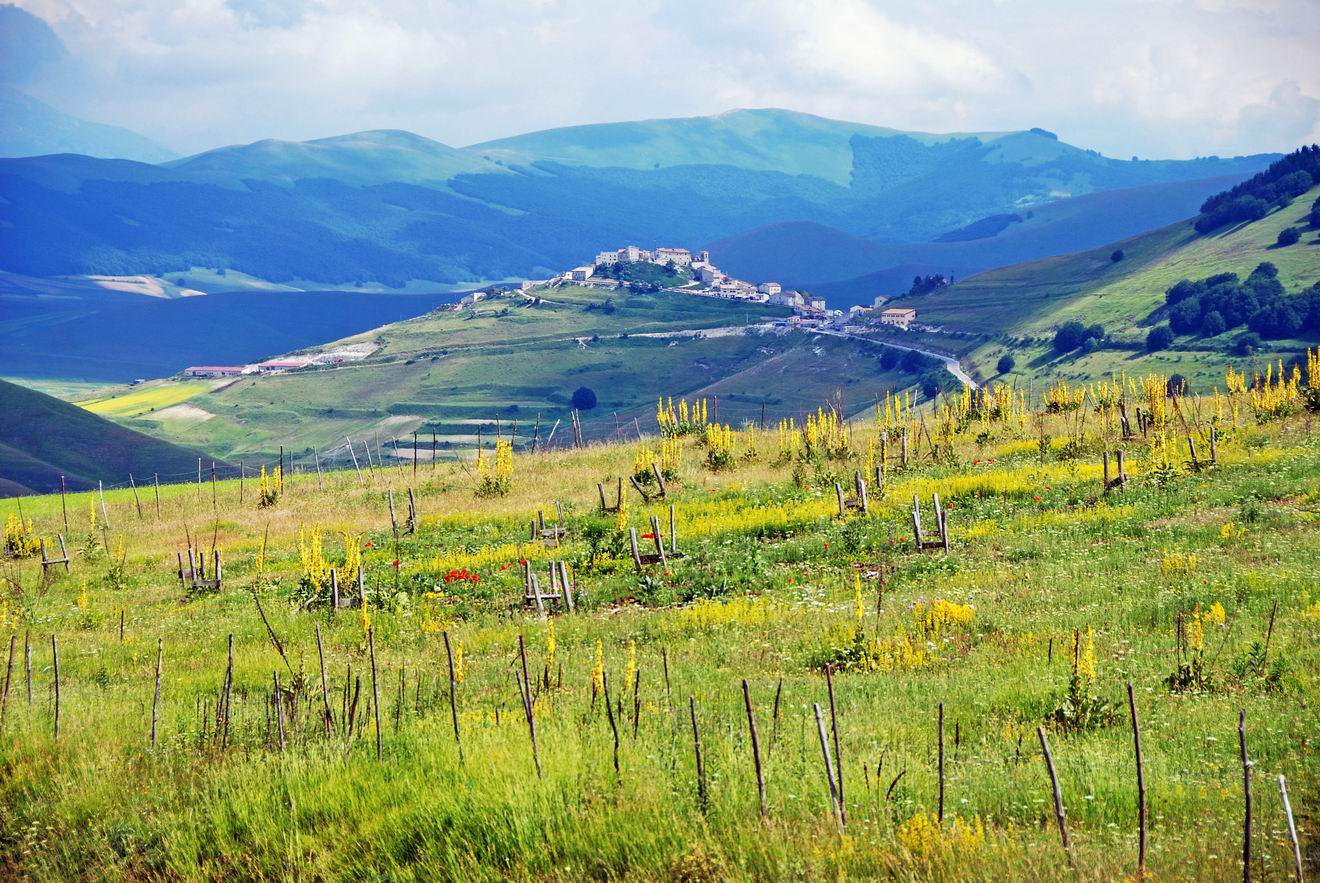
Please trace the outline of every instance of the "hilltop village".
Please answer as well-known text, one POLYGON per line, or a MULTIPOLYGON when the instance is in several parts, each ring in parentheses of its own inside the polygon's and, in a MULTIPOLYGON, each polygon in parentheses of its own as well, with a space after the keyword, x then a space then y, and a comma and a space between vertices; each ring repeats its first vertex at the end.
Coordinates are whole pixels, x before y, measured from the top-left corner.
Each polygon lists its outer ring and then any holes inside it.
MULTIPOLYGON (((794 314, 785 324, 806 328, 828 327, 838 330, 859 330, 866 325, 883 325, 909 331, 916 319, 915 309, 884 308, 887 296, 877 296, 871 307, 853 306, 846 311, 829 308, 825 298, 814 294, 785 288, 777 281, 752 282, 737 278, 721 270, 714 264, 708 251, 693 251, 679 247, 661 247, 650 250, 629 245, 625 247, 598 252, 593 262, 572 268, 547 280, 528 280, 521 283, 522 290, 527 291, 543 285, 572 284, 617 288, 627 286, 652 290, 668 290, 696 296, 702 296, 789 307, 794 314), (650 272, 638 272, 639 268, 647 268, 650 272)), ((481 299, 481 292, 464 298, 465 304, 481 299)))

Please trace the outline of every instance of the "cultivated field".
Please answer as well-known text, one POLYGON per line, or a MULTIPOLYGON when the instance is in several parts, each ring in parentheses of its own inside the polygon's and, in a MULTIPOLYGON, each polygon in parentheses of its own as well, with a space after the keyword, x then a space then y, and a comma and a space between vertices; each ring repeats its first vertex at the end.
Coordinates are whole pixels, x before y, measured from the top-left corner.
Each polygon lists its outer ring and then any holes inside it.
POLYGON ((1239 880, 1246 846, 1252 878, 1289 880, 1296 862, 1278 781, 1285 776, 1304 863, 1316 875, 1320 642, 1320 455, 1311 408, 1320 400, 1320 364, 1308 378, 1220 383, 1225 395, 1169 399, 1161 376, 1049 392, 1047 407, 1005 389, 918 414, 893 399, 847 428, 825 410, 794 426, 721 428, 690 407, 646 424, 647 442, 510 455, 503 444, 477 462, 368 467, 255 480, 106 493, 5 500, 11 544, 27 553, 31 536, 65 533, 73 561, 44 581, 33 556, 4 560, 0 652, 11 646, 0 715, 0 868, 11 878, 374 879, 1136 879, 1139 875, 1139 797, 1132 708, 1139 717, 1146 871, 1153 879, 1239 880), (549 594, 550 562, 564 560, 575 589, 575 613, 524 605, 524 561, 549 594), (190 543, 224 555, 222 587, 181 588, 175 556, 190 543), (553 526, 562 505, 564 540, 528 540, 537 511, 553 526), (1121 449, 1126 482, 1103 488, 1102 453, 1121 449), (839 506, 858 472, 869 478, 867 512, 839 506), (1047 739, 1070 848, 1065 852, 1042 744, 1047 739), (337 567, 347 607, 331 612, 328 567, 337 567), (939 546, 933 493, 946 509, 948 550, 939 546), (913 496, 930 549, 914 549, 913 496), (1249 760, 1250 824, 1244 820, 1244 749, 1249 760), (419 516, 415 532, 406 523, 410 488, 419 516), (648 560, 635 564, 629 528, 648 560), (365 597, 351 576, 363 564, 365 597))

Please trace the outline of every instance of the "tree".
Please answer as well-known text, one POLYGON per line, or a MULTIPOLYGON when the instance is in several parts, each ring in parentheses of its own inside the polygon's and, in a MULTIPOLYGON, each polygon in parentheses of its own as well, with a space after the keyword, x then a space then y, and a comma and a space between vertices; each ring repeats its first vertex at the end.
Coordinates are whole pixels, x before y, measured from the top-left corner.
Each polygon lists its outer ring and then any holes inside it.
POLYGON ((1169 376, 1166 385, 1166 392, 1168 396, 1183 395, 1187 388, 1187 383, 1185 378, 1179 374, 1175 373, 1169 376))
POLYGON ((1122 261, 1125 256, 1124 251, 1121 249, 1113 251, 1110 257, 1112 263, 1116 263, 1122 261))
POLYGON ((1081 322, 1075 320, 1064 323, 1057 331, 1054 340, 1054 349, 1061 353, 1071 352, 1080 346, 1086 337, 1086 328, 1081 322))
POLYGON ((1283 229, 1279 232, 1277 239, 1277 245, 1281 247, 1286 247, 1297 243, 1300 239, 1300 229, 1291 226, 1283 229))
POLYGON ((572 404, 575 409, 580 411, 591 410, 597 406, 597 397, 593 390, 584 386, 575 390, 572 396, 572 404))
POLYGON ((1262 347, 1262 340, 1259 334, 1252 332, 1246 332, 1237 336, 1234 341, 1233 348, 1233 353, 1239 356, 1248 357, 1259 351, 1262 347))
POLYGON ((892 370, 898 365, 900 358, 900 351, 891 347, 885 347, 880 359, 880 365, 883 370, 892 370))
POLYGON ((1010 354, 1005 354, 999 358, 996 368, 999 374, 1003 375, 1010 373, 1014 370, 1016 363, 1014 357, 1010 354))
POLYGON ((1146 349, 1151 352, 1162 350, 1168 347, 1172 342, 1174 338, 1173 332, 1167 324, 1157 326, 1151 329, 1146 338, 1146 349))
POLYGON ((920 379, 920 387, 923 393, 928 399, 934 399, 942 389, 941 379, 931 373, 926 373, 920 379))
POLYGON ((1200 332, 1203 337, 1213 337, 1223 333, 1227 327, 1224 319, 1221 313, 1216 310, 1210 310, 1203 316, 1201 325, 1200 332))

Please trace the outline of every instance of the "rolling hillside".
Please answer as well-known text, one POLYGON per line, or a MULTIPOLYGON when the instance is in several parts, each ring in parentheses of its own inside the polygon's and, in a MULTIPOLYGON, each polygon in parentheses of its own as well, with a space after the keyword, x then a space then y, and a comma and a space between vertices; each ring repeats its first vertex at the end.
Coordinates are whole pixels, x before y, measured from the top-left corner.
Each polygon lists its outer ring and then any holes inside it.
POLYGON ((22 157, 55 154, 81 154, 95 157, 127 159, 147 163, 163 162, 175 158, 177 154, 144 136, 125 128, 88 121, 62 112, 47 104, 7 85, 0 85, 0 157, 22 157))
MULTIPOLYGON (((1260 220, 1199 235, 1187 221, 1091 250, 980 273, 930 296, 901 298, 895 304, 917 308, 920 320, 955 334, 934 335, 989 377, 999 356, 1010 351, 1018 359, 1018 370, 1042 379, 1053 377, 1091 378, 1134 367, 1178 373, 1204 383, 1221 374, 1226 363, 1245 361, 1229 351, 1234 337, 1246 330, 1240 326, 1214 338, 1179 336, 1170 350, 1146 353, 1143 342, 1149 329, 1164 320, 1165 291, 1182 279, 1201 279, 1229 271, 1245 279, 1261 261, 1274 264, 1284 290, 1295 293, 1320 282, 1320 236, 1311 228, 1295 246, 1279 247, 1275 241, 1285 227, 1304 227, 1311 205, 1320 195, 1320 186, 1260 220), (1054 354, 1051 343, 1055 329, 1070 320, 1101 324, 1115 344, 1092 353, 1054 354), (1111 260, 1116 249, 1124 253, 1121 261, 1111 260)), ((1255 365, 1276 356, 1295 357, 1306 340, 1267 340, 1254 358, 1255 365)))
POLYGON ((58 492, 62 475, 70 490, 96 489, 98 480, 114 486, 127 482, 129 473, 136 474, 138 482, 149 483, 155 473, 164 481, 175 481, 196 473, 198 456, 204 456, 208 466, 213 457, 131 430, 77 406, 15 384, 0 381, 0 412, 6 416, 0 423, 0 495, 58 492))
MULTIPOLYGON (((296 144, 270 141, 224 148, 159 166, 67 156, 0 161, 0 217, 10 245, 0 256, 0 269, 36 276, 92 274, 172 274, 198 267, 218 267, 306 288, 373 282, 399 287, 415 280, 448 283, 543 275, 575 264, 604 247, 629 242, 696 246, 774 224, 807 220, 871 242, 922 243, 995 214, 1038 211, 1049 202, 1087 194, 1182 183, 1204 196, 1206 179, 1240 180, 1266 166, 1272 156, 1166 161, 1115 160, 1061 142, 1044 130, 976 135, 904 133, 777 110, 756 110, 685 120, 657 120, 553 130, 457 149, 405 132, 369 132, 296 144)), ((1069 225, 1059 217, 1057 234, 1037 233, 1043 248, 1068 252, 1088 243, 1096 224, 1069 225)), ((1169 220, 1167 199, 1151 204, 1130 203, 1122 214, 1128 230, 1147 229, 1169 220)), ((909 261, 886 256, 880 265, 863 261, 793 277, 826 281, 850 278, 909 261)), ((979 244, 978 266, 1002 265, 1023 257, 996 237, 979 244)), ((746 260, 750 277, 785 276, 771 260, 746 260)))
POLYGON ((325 345, 369 343, 379 347, 367 361, 346 366, 251 378, 185 399, 186 407, 153 411, 132 406, 115 416, 126 425, 172 440, 188 440, 232 461, 270 455, 280 444, 311 467, 314 448, 325 462, 349 464, 344 438, 350 437, 375 446, 400 437, 408 446, 417 430, 429 458, 430 432, 436 432, 439 457, 470 454, 481 426, 489 439, 495 420, 519 424, 519 445, 527 444, 539 416, 543 441, 554 431, 556 444, 571 442, 570 398, 583 385, 597 394, 598 406, 581 414, 586 439, 635 436, 637 423, 653 422, 657 396, 718 396, 718 415, 729 422, 759 421, 764 403, 767 420, 800 415, 827 400, 840 401, 848 412, 866 409, 878 394, 915 385, 915 374, 881 368, 876 347, 847 340, 759 326, 785 316, 784 308, 736 304, 713 298, 667 293, 641 295, 575 287, 535 290, 543 299, 536 303, 517 294, 483 301, 470 310, 440 312, 325 345))

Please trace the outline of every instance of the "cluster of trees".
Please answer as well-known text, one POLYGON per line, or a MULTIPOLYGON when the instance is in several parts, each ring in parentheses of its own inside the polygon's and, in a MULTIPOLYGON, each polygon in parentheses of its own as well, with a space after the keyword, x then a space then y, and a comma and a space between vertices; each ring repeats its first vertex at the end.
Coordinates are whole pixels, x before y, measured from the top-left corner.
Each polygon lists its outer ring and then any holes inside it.
POLYGON ((1104 328, 1099 324, 1086 325, 1080 321, 1075 320, 1064 323, 1057 331, 1053 343, 1055 351, 1059 353, 1068 353, 1079 349, 1083 349, 1088 352, 1094 351, 1105 340, 1106 334, 1104 328))
POLYGON ((1196 231, 1205 233, 1230 223, 1249 222, 1261 218, 1273 207, 1286 205, 1294 198, 1306 192, 1320 179, 1320 144, 1303 147, 1277 161, 1264 171, 1228 190, 1208 198, 1201 207, 1201 214, 1195 222, 1196 231))
POLYGON ((883 370, 892 370, 896 368, 910 374, 918 375, 918 384, 926 398, 934 398, 940 391, 947 389, 953 378, 939 360, 913 350, 900 350, 890 347, 886 347, 880 357, 880 364, 883 370))
POLYGON ((942 274, 932 274, 924 276, 919 275, 914 277, 912 285, 909 290, 908 295, 920 295, 932 293, 953 283, 953 277, 942 274))
POLYGON ((1217 274, 1198 281, 1182 280, 1165 292, 1169 327, 1174 334, 1198 334, 1204 337, 1212 337, 1243 324, 1264 338, 1288 338, 1306 332, 1320 332, 1320 285, 1292 296, 1286 293, 1278 278, 1277 268, 1271 263, 1263 262, 1243 281, 1234 273, 1217 274))

